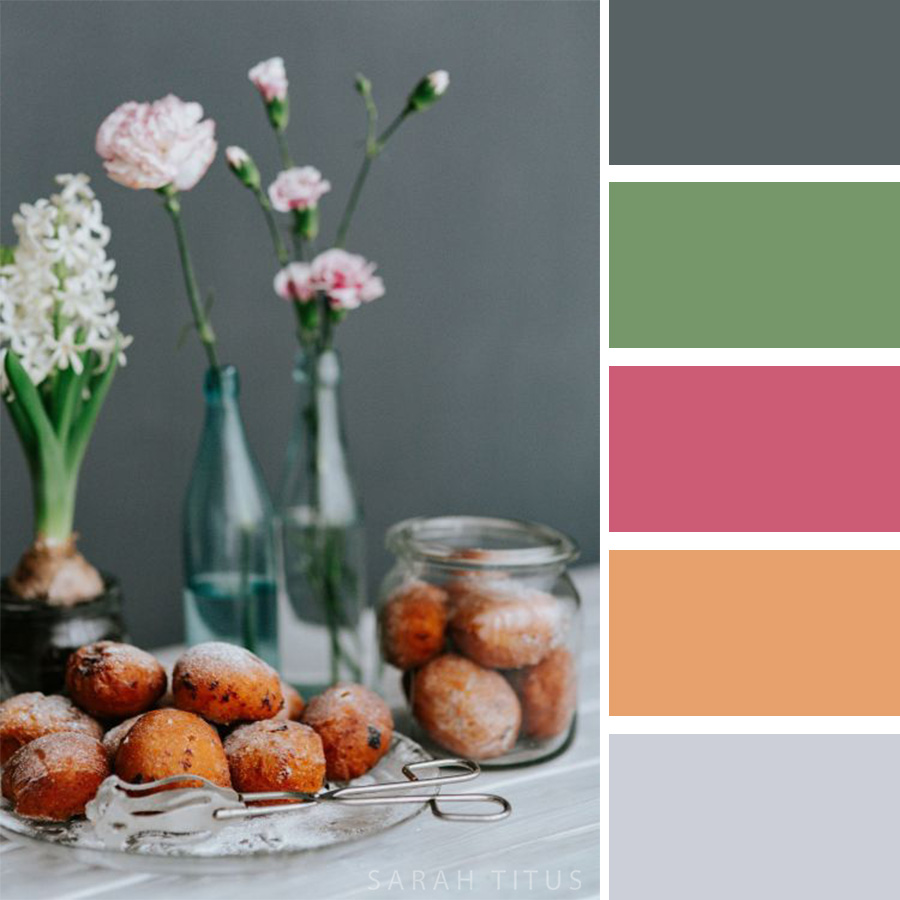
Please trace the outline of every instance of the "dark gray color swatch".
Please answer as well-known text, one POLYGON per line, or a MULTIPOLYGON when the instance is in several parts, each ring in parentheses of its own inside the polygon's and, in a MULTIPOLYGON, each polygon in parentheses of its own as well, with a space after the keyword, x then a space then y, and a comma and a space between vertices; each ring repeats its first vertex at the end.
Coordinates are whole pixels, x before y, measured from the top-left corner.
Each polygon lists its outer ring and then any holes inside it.
POLYGON ((900 846, 900 736, 776 735, 617 735, 610 738, 610 900, 798 900, 803 897, 818 900, 895 900, 900 894, 900 874, 897 851, 900 846))
POLYGON ((610 7, 610 163, 617 164, 900 164, 900 116, 898 112, 900 3, 890 0, 655 0, 612 0, 610 7))
MULTIPOLYGON (((157 196, 119 187, 106 178, 93 149, 96 127, 119 102, 159 98, 170 91, 201 102, 218 124, 219 156, 205 179, 182 200, 201 286, 217 287, 213 314, 223 358, 240 366, 248 434, 273 489, 294 415, 292 313, 271 289, 275 266, 264 223, 251 197, 225 168, 222 149, 242 144, 258 159, 268 183, 276 171, 277 155, 260 100, 245 74, 254 63, 274 55, 284 55, 292 85, 290 138, 298 161, 318 166, 335 187, 321 202, 323 235, 332 236, 361 158, 366 120, 352 81, 357 70, 371 78, 385 124, 420 76, 437 67, 450 70, 451 88, 439 105, 404 125, 372 170, 348 246, 379 263, 388 294, 340 327, 349 438, 367 515, 371 582, 375 586, 389 563, 382 545, 385 526, 406 516, 465 512, 537 519, 572 533, 583 547, 585 561, 597 560, 599 535, 599 266, 599 6, 593 3, 4 2, 2 10, 2 226, 4 243, 11 239, 10 217, 19 204, 51 193, 54 173, 83 170, 92 176, 113 233, 110 251, 118 265, 122 328, 136 337, 125 369, 118 374, 86 458, 76 518, 86 556, 122 577, 133 637, 149 646, 181 636, 181 504, 202 423, 202 354, 194 340, 176 353, 176 339, 188 315, 172 230, 157 196)), ((31 503, 22 455, 3 411, 2 569, 7 572, 30 539, 31 503)))

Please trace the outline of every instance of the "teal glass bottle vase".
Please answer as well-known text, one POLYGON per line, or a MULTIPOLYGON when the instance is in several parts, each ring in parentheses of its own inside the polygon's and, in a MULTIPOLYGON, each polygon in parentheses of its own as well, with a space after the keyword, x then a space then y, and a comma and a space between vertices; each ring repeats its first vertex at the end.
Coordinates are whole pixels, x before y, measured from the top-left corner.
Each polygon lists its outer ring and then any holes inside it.
POLYGON ((278 504, 286 599, 281 605, 280 628, 284 677, 305 691, 315 692, 340 680, 372 683, 376 658, 374 614, 365 601, 365 539, 362 511, 350 467, 340 401, 341 365, 336 350, 300 351, 294 372, 299 402, 294 429, 288 446, 278 504))
POLYGON ((239 375, 233 365, 207 371, 204 386, 206 405, 205 422, 184 506, 183 535, 186 634, 189 645, 206 641, 223 641, 244 646, 277 668, 279 664, 277 625, 277 578, 273 508, 263 478, 248 444, 239 406, 239 375))

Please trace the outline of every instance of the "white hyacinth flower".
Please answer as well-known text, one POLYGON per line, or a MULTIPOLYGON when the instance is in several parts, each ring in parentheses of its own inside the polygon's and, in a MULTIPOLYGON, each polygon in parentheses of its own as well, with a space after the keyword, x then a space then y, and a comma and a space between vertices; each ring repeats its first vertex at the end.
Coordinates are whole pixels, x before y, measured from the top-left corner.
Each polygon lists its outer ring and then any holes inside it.
MULTIPOLYGON (((11 348, 36 386, 62 369, 70 368, 77 373, 82 372, 90 352, 100 358, 93 365, 95 372, 105 369, 118 346, 118 363, 125 363, 122 351, 132 340, 120 332, 112 293, 116 287, 115 263, 105 252, 111 235, 102 218, 102 208, 91 189, 86 174, 56 176, 60 192, 31 204, 22 204, 12 220, 18 239, 13 261, 0 267, 0 355, 11 348)), ((0 390, 8 391, 4 369, 0 369, 0 390)))

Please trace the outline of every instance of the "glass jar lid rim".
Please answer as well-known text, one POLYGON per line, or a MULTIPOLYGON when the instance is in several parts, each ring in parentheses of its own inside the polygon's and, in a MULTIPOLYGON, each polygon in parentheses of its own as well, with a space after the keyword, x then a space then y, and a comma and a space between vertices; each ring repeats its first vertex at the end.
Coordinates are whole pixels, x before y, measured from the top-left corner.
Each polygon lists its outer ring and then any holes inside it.
POLYGON ((419 557, 431 563, 456 568, 497 568, 543 566, 571 562, 578 556, 579 550, 575 540, 554 528, 531 521, 505 518, 455 515, 438 517, 417 517, 398 522, 387 531, 386 542, 388 549, 397 555, 419 557), (522 546, 511 546, 500 549, 479 546, 478 535, 504 537, 508 543, 519 537, 522 546), (472 535, 471 541, 460 541, 466 535, 472 535))

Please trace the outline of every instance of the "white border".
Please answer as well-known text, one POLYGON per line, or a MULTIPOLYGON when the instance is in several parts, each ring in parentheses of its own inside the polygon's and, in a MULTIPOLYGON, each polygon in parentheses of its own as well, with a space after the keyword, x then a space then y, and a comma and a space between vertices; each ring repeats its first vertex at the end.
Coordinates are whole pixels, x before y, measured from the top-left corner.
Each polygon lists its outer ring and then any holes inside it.
POLYGON ((605 551, 626 550, 880 550, 900 550, 900 532, 612 532, 606 536, 605 551))
MULTIPOLYGON (((900 165, 831 166, 827 165, 681 165, 607 165, 607 180, 614 182, 857 182, 877 182, 900 181, 900 165)), ((608 147, 604 158, 608 163, 608 147)))
POLYGON ((721 716, 673 716, 641 717, 619 716, 610 718, 610 734, 617 734, 787 734, 899 734, 900 730, 897 717, 857 716, 836 717, 830 716, 767 716, 745 717, 721 716))
POLYGON ((609 551, 628 549, 878 549, 900 549, 900 533, 760 532, 702 533, 609 533, 609 365, 667 365, 823 365, 900 365, 900 350, 889 348, 609 348, 609 184, 617 182, 900 182, 900 166, 609 166, 609 5, 605 3, 601 18, 600 50, 601 54, 601 213, 600 244, 601 324, 600 396, 601 404, 601 655, 601 834, 602 898, 609 899, 609 734, 900 734, 900 717, 609 717, 608 697, 609 627, 609 551))
POLYGON ((607 344, 604 364, 612 366, 900 366, 900 349, 894 348, 609 348, 607 344))
POLYGON ((600 129, 601 150, 599 280, 600 286, 600 420, 600 594, 601 600, 600 633, 601 662, 600 669, 600 718, 601 728, 600 751, 600 834, 601 898, 610 899, 610 805, 609 738, 613 723, 609 715, 609 514, 609 424, 608 420, 609 376, 609 183, 611 177, 609 162, 609 80, 609 2, 603 4, 600 29, 600 94, 601 102, 600 129))

